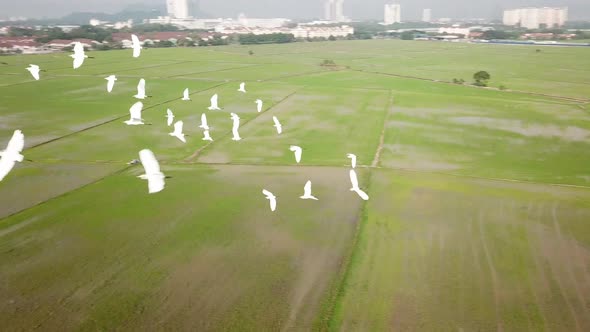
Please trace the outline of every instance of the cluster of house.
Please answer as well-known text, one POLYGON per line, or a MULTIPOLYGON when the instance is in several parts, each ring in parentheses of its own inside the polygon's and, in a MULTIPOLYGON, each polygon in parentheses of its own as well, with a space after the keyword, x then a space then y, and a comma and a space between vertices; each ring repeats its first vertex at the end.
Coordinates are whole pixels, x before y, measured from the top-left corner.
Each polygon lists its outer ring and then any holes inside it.
POLYGON ((354 28, 346 25, 340 26, 306 26, 300 25, 294 28, 280 27, 271 28, 238 26, 219 26, 215 28, 215 32, 223 34, 250 34, 261 35, 278 33, 293 34, 295 38, 325 38, 334 37, 339 38, 346 37, 349 35, 354 34, 354 28))

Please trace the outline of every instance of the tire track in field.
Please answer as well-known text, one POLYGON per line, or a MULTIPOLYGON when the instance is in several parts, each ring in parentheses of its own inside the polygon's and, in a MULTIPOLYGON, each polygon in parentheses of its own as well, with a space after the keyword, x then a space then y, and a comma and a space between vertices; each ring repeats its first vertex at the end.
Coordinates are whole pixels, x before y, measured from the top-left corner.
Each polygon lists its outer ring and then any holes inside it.
MULTIPOLYGON (((557 235, 558 245, 558 257, 560 257, 560 261, 564 260, 567 264, 566 271, 564 271, 568 276, 573 284, 579 300, 583 307, 585 307, 585 302, 582 297, 582 293, 576 280, 571 270, 572 263, 569 255, 567 252, 567 247, 562 234, 556 211, 557 207, 557 203, 555 203, 551 210, 553 226, 557 235)), ((572 316, 573 316, 577 331, 581 331, 585 330, 581 326, 576 312, 563 286, 559 276, 555 275, 555 271, 552 272, 555 276, 556 282, 572 316)))
POLYGON ((390 90, 388 103, 385 114, 383 125, 381 132, 377 149, 375 153, 374 158, 371 164, 371 167, 376 167, 379 165, 381 153, 383 148, 386 131, 390 116, 393 112, 393 106, 394 100, 393 91, 390 90))
POLYGON ((501 305, 500 301, 499 286, 498 276, 490 253, 482 226, 483 213, 480 209, 478 219, 478 225, 480 238, 484 251, 486 257, 486 261, 491 274, 492 283, 494 298, 496 315, 497 325, 497 331, 501 332, 504 331, 503 324, 500 311, 501 305))
MULTIPOLYGON (((26 149, 29 150, 40 147, 71 136, 82 133, 113 122, 126 118, 129 114, 124 114, 124 115, 113 118, 89 127, 84 128, 80 130, 72 132, 56 138, 36 144, 26 149)), ((174 99, 169 99, 147 107, 142 110, 142 112, 167 104, 174 101, 179 100, 176 96, 174 99)), ((225 84, 227 84, 223 82, 207 88, 192 92, 190 95, 192 95, 208 91, 216 88, 225 84)))
MULTIPOLYGON (((198 149, 191 155, 183 160, 188 163, 197 158, 198 158, 203 151, 214 143, 214 142, 223 140, 231 135, 230 130, 224 134, 218 139, 214 141, 210 141, 206 144, 198 149)), ((296 90, 289 94, 278 102, 267 109, 257 114, 252 118, 248 120, 243 122, 243 124, 239 127, 245 127, 249 123, 255 120, 260 116, 270 111, 276 107, 289 99, 293 96, 299 92, 296 90)), ((202 164, 207 164, 206 162, 202 164)))

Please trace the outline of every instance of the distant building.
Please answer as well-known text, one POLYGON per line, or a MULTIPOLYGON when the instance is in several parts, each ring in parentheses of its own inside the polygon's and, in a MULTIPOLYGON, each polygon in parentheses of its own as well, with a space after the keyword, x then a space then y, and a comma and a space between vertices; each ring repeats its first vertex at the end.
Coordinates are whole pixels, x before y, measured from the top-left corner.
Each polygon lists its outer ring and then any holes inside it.
POLYGON ((432 18, 432 13, 431 9, 424 9, 423 12, 422 17, 422 21, 425 22, 431 22, 432 18))
POLYGON ((568 18, 568 8, 566 7, 559 8, 545 7, 540 8, 532 7, 523 8, 508 10, 504 11, 503 22, 506 25, 515 26, 519 25, 528 29, 538 29, 543 27, 548 28, 560 27, 564 25, 568 18))
POLYGON ((400 23, 401 21, 401 5, 396 3, 390 3, 392 4, 387 4, 385 5, 384 14, 384 22, 386 25, 390 25, 396 23, 400 23))
POLYGON ((326 0, 324 10, 324 18, 328 21, 341 22, 346 20, 346 17, 344 16, 343 7, 344 0, 326 0))
POLYGON ((175 18, 181 19, 188 18, 190 15, 189 4, 189 0, 167 0, 167 8, 168 16, 175 18))

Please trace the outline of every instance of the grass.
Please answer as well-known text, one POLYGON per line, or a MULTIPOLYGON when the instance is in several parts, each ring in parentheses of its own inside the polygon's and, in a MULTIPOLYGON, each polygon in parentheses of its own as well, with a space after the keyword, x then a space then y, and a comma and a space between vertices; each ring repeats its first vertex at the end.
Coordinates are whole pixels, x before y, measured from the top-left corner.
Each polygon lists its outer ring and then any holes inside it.
POLYGON ((5 57, 0 73, 0 145, 18 128, 26 134, 25 158, 0 185, 0 298, 0 320, 11 330, 45 329, 102 330, 433 330, 589 330, 590 322, 584 313, 590 296, 589 205, 590 122, 588 118, 588 49, 540 47, 544 52, 517 46, 391 41, 353 41, 342 42, 198 48, 150 49, 134 60, 128 50, 97 52, 76 72, 65 54, 5 57), (138 178, 142 167, 125 165, 144 148, 152 148, 169 178, 164 192, 148 196, 146 183, 138 178), (139 78, 147 79, 147 94, 143 117, 151 126, 124 126, 139 78), (469 77, 481 69, 491 72, 493 88, 502 84, 518 93, 435 82, 469 77), (347 152, 357 154, 361 184, 372 198, 365 204, 349 189, 347 152), (185 123, 186 145, 169 136, 164 116, 169 107, 185 123), (232 142, 230 113, 240 114, 242 141, 232 142), (214 143, 201 141, 200 116, 206 112, 214 143), (261 191, 263 187, 278 195, 278 212, 271 213, 261 191), (305 181, 311 180, 318 202, 299 200, 305 181), (33 81, 24 69, 31 62, 46 70, 39 81, 33 81), (304 150, 301 164, 296 166, 289 145, 300 145, 304 150), (209 99, 218 92, 222 111, 208 111, 209 99), (114 91, 107 95, 104 76, 118 75, 114 91), (280 119, 284 132, 277 136, 271 117, 280 119), (190 88, 192 102, 180 101, 184 88, 190 88), (337 68, 320 67, 324 59, 334 59, 337 68), (254 99, 264 100, 264 111, 257 114, 254 99), (246 81, 247 95, 236 92, 241 81, 246 81), (367 168, 382 148, 376 168, 367 168))

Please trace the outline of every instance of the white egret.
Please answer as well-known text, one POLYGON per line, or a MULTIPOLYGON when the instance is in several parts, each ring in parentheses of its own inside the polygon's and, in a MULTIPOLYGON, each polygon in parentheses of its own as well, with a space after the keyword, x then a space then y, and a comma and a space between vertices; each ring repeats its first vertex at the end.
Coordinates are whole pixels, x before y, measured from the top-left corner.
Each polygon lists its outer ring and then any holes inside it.
POLYGON ((351 164, 352 168, 356 168, 356 162, 357 158, 355 154, 349 153, 348 155, 347 153, 347 158, 351 159, 351 164))
POLYGON ((73 49, 74 53, 69 56, 73 58, 73 68, 76 69, 80 67, 88 56, 86 54, 85 56, 84 46, 79 42, 75 42, 73 49))
POLYGON ((300 196, 301 199, 307 200, 308 199, 317 200, 319 199, 312 195, 312 185, 311 181, 307 181, 304 187, 304 192, 303 196, 300 196))
POLYGON ((259 114, 262 110, 263 105, 263 101, 259 99, 258 98, 255 102, 257 105, 257 112, 259 112, 259 114))
POLYGON ((157 193, 163 190, 165 186, 165 175, 161 172, 159 164, 154 154, 151 150, 146 149, 139 151, 140 160, 145 170, 145 173, 137 177, 148 181, 148 189, 150 194, 157 193))
POLYGON ((189 94, 189 90, 190 89, 186 88, 183 93, 183 97, 182 100, 185 101, 189 101, 191 100, 189 94))
POLYGON ((144 99, 147 97, 145 93, 145 83, 146 85, 145 79, 141 78, 139 82, 137 88, 137 93, 134 97, 138 99, 144 99))
POLYGON ((275 116, 273 116, 274 127, 276 127, 277 133, 280 135, 282 132, 282 126, 277 117, 275 116))
POLYGON ((169 134, 169 135, 177 138, 184 143, 186 143, 185 135, 183 132, 183 121, 179 121, 174 124, 174 132, 170 133, 169 134))
POLYGON ((290 151, 294 152, 295 158, 297 163, 300 163, 302 154, 302 148, 298 146, 290 146, 290 151))
POLYGON ((111 93, 115 83, 116 80, 117 82, 117 79, 115 75, 111 75, 105 78, 106 81, 107 79, 107 92, 110 93, 111 93))
POLYGON ((277 202, 276 201, 276 196, 272 193, 269 191, 265 189, 263 189, 262 192, 270 202, 270 208, 273 213, 276 209, 277 202))
POLYGON ((356 172, 354 170, 350 170, 350 177, 352 188, 349 190, 355 192, 365 201, 369 199, 369 197, 364 191, 359 188, 358 180, 356 172))
POLYGON ((171 126, 175 117, 173 113, 170 109, 167 109, 167 116, 166 114, 167 121, 167 125, 170 126, 171 126))
POLYGON ((218 105, 218 95, 216 94, 212 96, 210 102, 211 102, 211 106, 207 109, 212 110, 220 110, 219 106, 218 105))
POLYGON ((242 82, 240 85, 239 89, 238 90, 239 92, 246 93, 245 86, 245 82, 242 82))
POLYGON ((207 118, 205 113, 202 113, 201 118, 201 125, 198 127, 207 130, 209 130, 210 129, 207 122, 207 118))
POLYGON ((211 137, 208 129, 204 130, 204 138, 203 136, 202 140, 207 141, 213 141, 213 139, 211 137))
POLYGON ((2 181, 5 177, 13 168, 17 162, 21 162, 24 160, 24 156, 21 153, 24 147, 24 136, 21 130, 15 130, 12 137, 7 146, 5 150, 0 152, 0 181, 2 181))
POLYGON ((130 113, 130 119, 124 122, 128 125, 144 125, 144 123, 141 117, 141 115, 143 107, 143 103, 141 102, 136 102, 136 103, 132 105, 129 111, 130 113))
POLYGON ((39 80, 40 78, 40 68, 38 65, 30 64, 28 68, 25 69, 28 70, 34 78, 35 80, 39 80))
POLYGON ((241 138, 238 131, 240 124, 240 119, 238 115, 234 113, 231 113, 231 119, 233 120, 232 133, 233 135, 232 140, 237 141, 241 140, 241 138))
POLYGON ((137 36, 133 34, 131 36, 132 40, 133 56, 135 58, 139 57, 140 56, 142 47, 140 42, 137 36))

